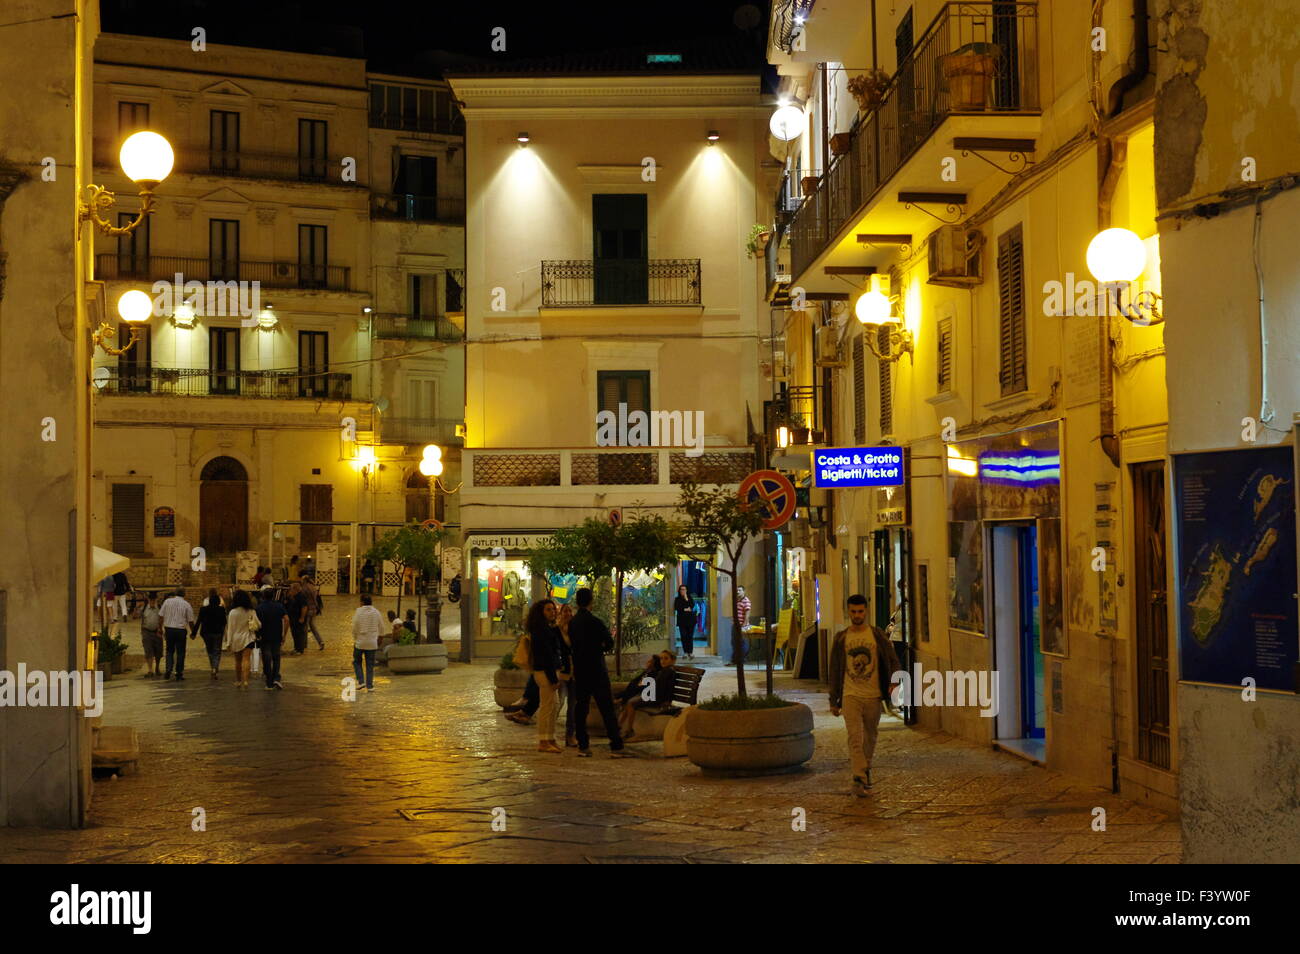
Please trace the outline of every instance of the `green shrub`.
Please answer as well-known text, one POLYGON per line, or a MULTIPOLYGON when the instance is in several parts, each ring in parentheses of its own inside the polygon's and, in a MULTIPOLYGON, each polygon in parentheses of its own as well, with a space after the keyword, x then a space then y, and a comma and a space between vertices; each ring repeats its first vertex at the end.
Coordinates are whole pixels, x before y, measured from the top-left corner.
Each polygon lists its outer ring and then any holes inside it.
POLYGON ((736 694, 731 694, 712 698, 698 704, 699 709, 711 711, 728 711, 782 708, 797 704, 776 695, 740 696, 736 694))
POLYGON ((513 652, 508 652, 503 655, 499 665, 499 669, 504 670, 518 670, 521 668, 514 661, 513 652))

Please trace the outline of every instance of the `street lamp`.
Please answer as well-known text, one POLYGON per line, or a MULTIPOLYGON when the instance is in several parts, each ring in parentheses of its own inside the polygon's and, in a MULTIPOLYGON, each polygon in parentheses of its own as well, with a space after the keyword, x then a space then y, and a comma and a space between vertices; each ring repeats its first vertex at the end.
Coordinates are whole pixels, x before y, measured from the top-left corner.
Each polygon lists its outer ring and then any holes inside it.
POLYGON ((154 210, 154 190, 171 173, 174 163, 174 154, 171 146, 163 136, 153 132, 141 131, 129 136, 120 149, 119 161, 124 173, 140 187, 141 209, 133 221, 124 226, 115 226, 101 216, 116 203, 116 195, 102 186, 90 184, 85 187, 89 192, 89 199, 79 205, 79 220, 91 220, 102 233, 109 235, 124 235, 132 233, 154 210))
POLYGON ((854 307, 855 317, 864 327, 863 337, 868 348, 877 359, 888 362, 899 360, 903 353, 914 353, 913 334, 892 317, 892 301, 879 290, 869 290, 859 297, 854 307), (876 339, 876 333, 882 325, 887 327, 889 336, 889 354, 880 352, 876 339))
POLYGON ((95 347, 100 347, 110 355, 120 356, 126 352, 137 342, 139 335, 137 325, 147 321, 152 314, 153 302, 145 292, 137 290, 128 290, 118 300, 118 315, 130 326, 130 337, 126 344, 119 348, 112 347, 107 341, 115 333, 112 325, 105 321, 93 332, 92 354, 95 347))
POLYGON ((1160 323, 1164 320, 1160 310, 1161 296, 1148 290, 1140 291, 1125 303, 1123 294, 1146 269, 1147 259, 1146 250, 1141 238, 1131 230, 1119 227, 1102 230, 1090 242, 1085 256, 1088 268, 1105 293, 1112 295, 1116 309, 1134 324, 1146 326, 1160 323))

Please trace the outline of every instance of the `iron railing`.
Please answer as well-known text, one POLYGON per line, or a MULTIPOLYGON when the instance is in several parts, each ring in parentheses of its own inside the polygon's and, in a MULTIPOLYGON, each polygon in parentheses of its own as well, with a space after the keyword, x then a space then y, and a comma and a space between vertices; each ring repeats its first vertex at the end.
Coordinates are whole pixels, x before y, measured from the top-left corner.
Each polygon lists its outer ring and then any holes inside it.
POLYGON ((173 281, 179 273, 181 281, 227 281, 258 282, 260 287, 351 291, 350 267, 297 262, 233 260, 162 255, 120 255, 113 253, 101 253, 96 256, 96 277, 103 280, 173 281))
POLYGON ((814 5, 815 0, 780 0, 774 5, 772 25, 772 38, 776 46, 787 54, 791 53, 795 37, 814 5))
POLYGON ((849 149, 837 157, 795 215, 791 227, 792 272, 799 276, 875 195, 951 114, 1039 113, 1036 27, 1037 4, 997 0, 983 3, 947 3, 891 79, 880 104, 864 116, 849 134, 849 149))
POLYGON ((384 416, 379 419, 379 433, 384 443, 419 444, 434 443, 445 446, 463 446, 464 438, 456 435, 456 428, 464 422, 458 419, 409 418, 384 416))
POLYGON ((701 265, 699 259, 653 259, 649 260, 551 260, 541 262, 542 307, 620 305, 699 305, 701 301, 701 265))
POLYGON ((465 217, 465 199, 458 197, 441 197, 396 193, 392 194, 371 193, 371 214, 374 218, 411 221, 454 223, 463 224, 465 217))
POLYGON ((320 371, 192 369, 162 368, 121 362, 116 368, 107 367, 96 370, 95 384, 102 393, 118 395, 197 396, 218 395, 268 399, 309 399, 352 400, 352 377, 350 373, 320 371))
MULTIPOLYGON (((305 156, 296 153, 237 150, 178 150, 175 155, 175 171, 195 175, 210 175, 249 179, 268 179, 356 186, 358 184, 342 182, 342 157, 305 156)), ((120 147, 99 141, 95 146, 96 166, 103 168, 113 168, 117 165, 116 150, 120 147)))
POLYGON ((464 332, 459 327, 443 316, 411 316, 395 314, 371 314, 371 322, 375 337, 382 339, 424 339, 451 342, 464 340, 464 332))

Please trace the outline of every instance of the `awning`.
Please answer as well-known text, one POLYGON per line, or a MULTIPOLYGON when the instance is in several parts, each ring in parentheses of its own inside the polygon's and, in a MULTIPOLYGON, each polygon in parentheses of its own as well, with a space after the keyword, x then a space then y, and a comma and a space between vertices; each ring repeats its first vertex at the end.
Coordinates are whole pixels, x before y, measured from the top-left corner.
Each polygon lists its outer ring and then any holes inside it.
POLYGON ((101 580, 116 573, 125 571, 130 565, 130 559, 114 552, 94 545, 93 550, 93 582, 97 584, 101 580))

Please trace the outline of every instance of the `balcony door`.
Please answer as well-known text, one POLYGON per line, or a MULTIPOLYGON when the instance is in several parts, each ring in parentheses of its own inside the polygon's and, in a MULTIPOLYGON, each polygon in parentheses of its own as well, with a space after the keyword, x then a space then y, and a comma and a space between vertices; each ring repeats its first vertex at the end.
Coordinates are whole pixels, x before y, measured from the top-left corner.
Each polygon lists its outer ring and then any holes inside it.
POLYGON ((327 162, 327 136, 328 126, 327 121, 322 120, 300 119, 298 153, 300 179, 317 181, 326 179, 328 175, 327 162))
POLYGON ((648 302, 647 215, 647 200, 644 194, 593 194, 594 304, 644 304, 648 302))
POLYGON ((437 161, 435 157, 401 155, 394 183, 394 193, 399 197, 401 217, 410 220, 431 220, 437 218, 437 161))
POLYGON ((209 224, 209 277, 213 280, 238 280, 240 253, 240 224, 238 220, 210 219, 209 224))
POLYGON ((299 397, 329 397, 329 378, 328 333, 319 331, 299 331, 299 397))
POLYGON ((326 288, 328 273, 328 238, 327 227, 322 225, 299 225, 299 288, 326 288))
MULTIPOLYGON (((147 324, 135 328, 138 340, 118 357, 118 386, 120 391, 142 393, 151 392, 151 329, 147 324)), ((118 348, 125 348, 130 341, 132 326, 120 322, 118 326, 118 348)))
MULTIPOLYGON (((149 277, 150 217, 145 217, 135 229, 125 234, 120 234, 116 237, 117 245, 117 268, 116 277, 120 279, 130 278, 145 279, 149 277)), ((119 227, 127 227, 136 217, 134 213, 119 213, 117 223, 119 227)))
POLYGON ((210 135, 209 168, 212 173, 237 173, 239 169, 240 129, 240 114, 232 111, 212 110, 210 114, 210 135))
POLYGON ((209 328, 209 394, 238 394, 240 390, 240 332, 238 328, 209 328))

